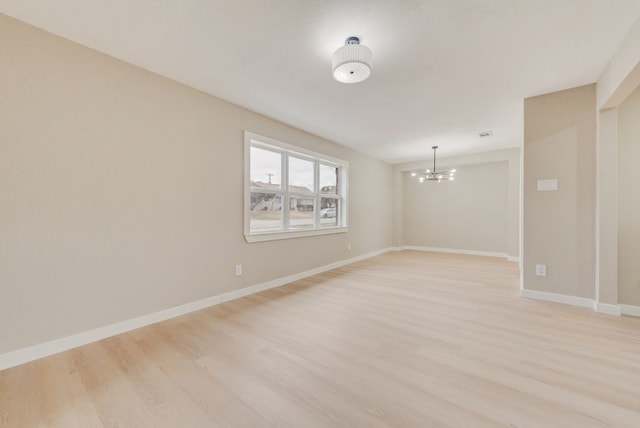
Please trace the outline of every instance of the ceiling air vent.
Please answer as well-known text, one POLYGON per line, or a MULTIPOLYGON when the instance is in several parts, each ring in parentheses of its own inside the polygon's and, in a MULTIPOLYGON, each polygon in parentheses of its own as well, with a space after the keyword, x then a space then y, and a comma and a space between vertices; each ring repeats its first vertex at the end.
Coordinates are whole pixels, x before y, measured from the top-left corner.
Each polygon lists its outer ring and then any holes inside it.
POLYGON ((493 136, 493 135, 492 131, 486 131, 478 133, 479 137, 484 138, 493 136))

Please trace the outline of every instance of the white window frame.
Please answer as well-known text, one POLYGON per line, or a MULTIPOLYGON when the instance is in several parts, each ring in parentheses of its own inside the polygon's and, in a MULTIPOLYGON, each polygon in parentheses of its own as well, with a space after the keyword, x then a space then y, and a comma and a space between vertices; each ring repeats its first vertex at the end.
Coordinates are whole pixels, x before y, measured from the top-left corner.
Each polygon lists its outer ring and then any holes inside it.
POLYGON ((245 154, 244 189, 244 235, 247 242, 256 242, 313 236, 348 232, 348 162, 319 153, 298 147, 267 137, 246 131, 244 132, 245 154), (251 189, 250 153, 252 146, 276 152, 282 154, 281 177, 281 189, 268 192, 281 195, 282 219, 282 229, 277 231, 251 232, 250 225, 251 191, 264 191, 264 189, 251 189), (309 199, 309 195, 297 194, 288 190, 288 162, 289 156, 314 162, 314 190, 313 195, 315 207, 314 214, 314 228, 306 230, 288 230, 290 208, 290 196, 301 196, 309 199), (320 164, 338 168, 339 172, 338 181, 339 195, 323 194, 320 190, 319 176, 320 164), (330 226, 320 227, 320 214, 321 198, 334 197, 338 200, 338 209, 336 213, 337 226, 330 226))

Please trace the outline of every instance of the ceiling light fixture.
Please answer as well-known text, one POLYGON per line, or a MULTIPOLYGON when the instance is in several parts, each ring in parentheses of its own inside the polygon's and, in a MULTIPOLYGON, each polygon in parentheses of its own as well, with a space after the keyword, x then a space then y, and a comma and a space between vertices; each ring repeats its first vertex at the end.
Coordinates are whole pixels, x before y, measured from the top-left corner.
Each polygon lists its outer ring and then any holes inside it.
POLYGON ((358 37, 353 36, 346 39, 345 45, 334 52, 332 59, 332 65, 333 77, 338 81, 344 83, 357 83, 365 80, 371 75, 372 61, 372 52, 368 47, 361 45, 358 37))
POLYGON ((422 183, 426 181, 435 181, 440 182, 444 180, 447 181, 453 181, 456 169, 438 171, 436 167, 436 151, 438 148, 438 146, 432 146, 433 151, 434 151, 433 170, 428 169, 424 172, 412 172, 411 175, 413 177, 418 177, 418 181, 422 183))

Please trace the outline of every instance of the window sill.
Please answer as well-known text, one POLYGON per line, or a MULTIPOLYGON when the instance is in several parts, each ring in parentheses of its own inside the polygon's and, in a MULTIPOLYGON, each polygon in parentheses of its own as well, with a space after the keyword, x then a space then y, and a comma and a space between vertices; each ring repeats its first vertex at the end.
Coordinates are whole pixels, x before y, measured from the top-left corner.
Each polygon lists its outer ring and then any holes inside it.
POLYGON ((345 233, 348 231, 348 227, 333 227, 329 228, 318 229, 310 230, 266 233, 258 234, 245 234, 245 240, 249 243, 259 242, 306 237, 332 234, 345 233))

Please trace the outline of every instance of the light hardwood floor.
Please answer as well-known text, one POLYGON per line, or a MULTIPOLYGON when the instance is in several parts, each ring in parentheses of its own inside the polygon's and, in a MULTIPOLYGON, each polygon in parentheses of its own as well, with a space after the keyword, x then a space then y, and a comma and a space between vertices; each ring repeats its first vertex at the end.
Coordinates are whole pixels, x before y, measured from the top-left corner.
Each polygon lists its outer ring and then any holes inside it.
POLYGON ((449 427, 517 426, 522 427, 640 427, 640 319, 608 316, 585 309, 519 298, 517 264, 491 258, 406 251, 389 253, 287 285, 0 372, 0 425, 15 427, 84 427, 103 426, 158 427, 449 427))

